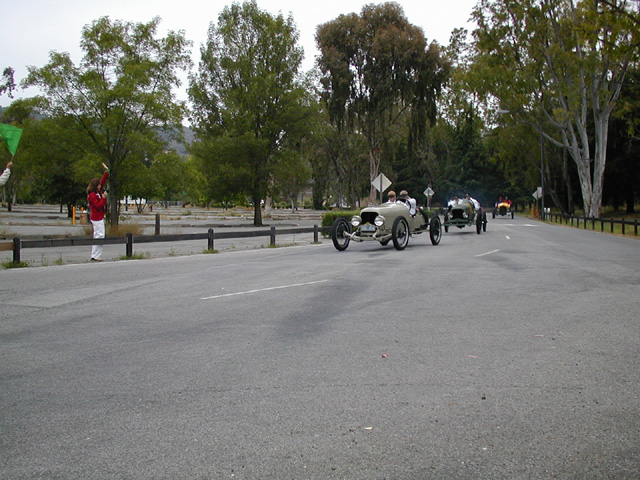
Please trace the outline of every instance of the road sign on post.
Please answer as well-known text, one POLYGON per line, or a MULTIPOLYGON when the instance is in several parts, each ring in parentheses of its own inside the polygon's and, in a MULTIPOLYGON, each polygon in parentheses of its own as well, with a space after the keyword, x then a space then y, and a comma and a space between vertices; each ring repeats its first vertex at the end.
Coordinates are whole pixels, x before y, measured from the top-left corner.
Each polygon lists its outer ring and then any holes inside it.
POLYGON ((428 186, 426 190, 423 192, 425 196, 427 196, 428 201, 427 206, 428 210, 432 209, 431 208, 431 200, 436 191, 432 190, 431 186, 428 186))
POLYGON ((392 183, 384 174, 380 173, 371 183, 372 186, 379 191, 380 199, 380 203, 382 203, 382 192, 388 188, 392 183))

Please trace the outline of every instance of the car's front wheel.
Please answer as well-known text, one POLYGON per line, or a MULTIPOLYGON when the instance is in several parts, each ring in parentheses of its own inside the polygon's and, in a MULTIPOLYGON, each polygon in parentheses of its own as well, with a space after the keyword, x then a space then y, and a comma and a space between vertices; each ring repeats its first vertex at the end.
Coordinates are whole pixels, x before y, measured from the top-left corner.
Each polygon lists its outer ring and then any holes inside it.
POLYGON ((342 251, 346 250, 350 242, 350 236, 348 235, 350 232, 350 224, 343 218, 339 218, 334 221, 332 228, 332 240, 334 245, 337 250, 342 251))
POLYGON ((437 215, 433 215, 430 221, 429 232, 430 238, 433 245, 438 245, 442 237, 442 227, 440 219, 437 215))
POLYGON ((394 246, 397 250, 403 250, 407 246, 409 239, 409 226, 407 220, 403 217, 397 217, 393 223, 392 234, 392 238, 394 246))
POLYGON ((481 213, 477 213, 476 218, 476 228, 477 234, 481 234, 482 230, 482 215, 481 213))

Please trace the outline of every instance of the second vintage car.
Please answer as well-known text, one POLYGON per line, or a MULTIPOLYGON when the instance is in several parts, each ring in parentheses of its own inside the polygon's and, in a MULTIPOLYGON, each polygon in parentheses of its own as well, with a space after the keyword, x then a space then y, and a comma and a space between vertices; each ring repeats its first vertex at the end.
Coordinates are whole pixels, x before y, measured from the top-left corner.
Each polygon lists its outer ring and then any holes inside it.
POLYGON ((376 241, 385 247, 391 240, 396 250, 402 250, 406 247, 411 236, 428 231, 432 245, 436 245, 440 242, 442 234, 440 219, 437 214, 433 214, 428 221, 420 209, 414 216, 410 215, 409 209, 402 203, 387 203, 379 205, 366 207, 359 214, 354 216, 348 221, 344 218, 339 218, 334 221, 332 228, 332 240, 336 249, 340 251, 346 250, 352 240, 357 242, 370 241, 376 241))
POLYGON ((474 208, 472 202, 466 199, 457 200, 457 205, 450 205, 445 213, 444 222, 444 229, 446 233, 451 226, 460 228, 461 229, 468 226, 475 226, 477 234, 479 234, 483 231, 486 231, 486 227, 487 223, 486 214, 481 208, 479 209, 474 208))

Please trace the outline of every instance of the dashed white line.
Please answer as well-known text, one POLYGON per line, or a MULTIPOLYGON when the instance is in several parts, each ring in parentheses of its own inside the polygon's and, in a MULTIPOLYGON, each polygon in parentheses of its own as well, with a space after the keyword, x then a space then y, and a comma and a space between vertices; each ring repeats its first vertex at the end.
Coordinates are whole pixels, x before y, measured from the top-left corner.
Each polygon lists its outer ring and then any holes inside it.
POLYGON ((492 254, 501 251, 498 249, 477 255, 476 256, 476 257, 480 257, 492 254))
POLYGON ((504 237, 508 240, 510 240, 510 236, 509 237, 508 235, 504 237))
POLYGON ((270 287, 265 288, 246 291, 217 295, 206 297, 201 298, 201 300, 206 300, 234 296, 260 292, 269 291, 280 289, 311 285, 326 282, 329 280, 321 280, 319 281, 307 282, 303 283, 270 287))

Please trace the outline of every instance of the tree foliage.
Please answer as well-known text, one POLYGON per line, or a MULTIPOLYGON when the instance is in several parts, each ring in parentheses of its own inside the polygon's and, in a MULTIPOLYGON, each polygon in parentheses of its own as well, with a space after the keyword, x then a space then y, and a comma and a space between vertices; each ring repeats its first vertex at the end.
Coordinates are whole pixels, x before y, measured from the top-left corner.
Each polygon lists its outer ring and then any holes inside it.
MULTIPOLYGON (((434 43, 428 46, 422 30, 408 22, 400 5, 392 1, 378 5, 370 4, 363 7, 360 15, 356 14, 342 15, 334 20, 319 26, 315 36, 320 51, 319 66, 323 75, 321 79, 331 121, 342 130, 362 133, 366 139, 369 159, 369 176, 371 181, 378 176, 384 139, 391 127, 401 119, 405 111, 411 112, 411 145, 418 149, 425 132, 427 120, 434 120, 436 111, 436 99, 447 77, 448 65, 440 56, 439 46, 434 43)), ((370 201, 375 200, 375 188, 370 188, 370 201)))
MULTIPOLYGON (((117 213, 125 179, 120 177, 125 169, 135 169, 135 164, 161 151, 162 143, 158 131, 176 132, 180 128, 185 109, 184 103, 176 101, 172 89, 181 84, 177 72, 190 66, 189 45, 182 32, 169 32, 165 38, 155 38, 160 19, 156 17, 148 23, 113 21, 105 16, 83 27, 81 45, 85 55, 77 67, 67 53, 50 52, 50 62, 42 68, 30 67, 24 86, 38 86, 45 94, 39 97, 41 110, 54 119, 70 119, 75 130, 81 133, 89 141, 79 146, 85 149, 85 153, 107 164, 111 171, 109 204, 111 212, 117 213)), ((118 214, 111 214, 110 223, 118 223, 118 214)), ((100 170, 96 168, 92 176, 97 176, 100 170)))
MULTIPOLYGON (((617 101, 629 65, 638 60, 640 29, 629 16, 622 15, 609 5, 592 0, 481 0, 472 14, 479 27, 475 32, 477 53, 471 72, 474 86, 491 102, 520 120, 543 132, 547 141, 567 149, 576 166, 586 215, 598 217, 602 201, 603 183, 606 160, 609 120, 617 101)), ((627 0, 607 2, 626 10, 631 7, 627 0)))
POLYGON ((191 77, 189 95, 193 103, 193 124, 199 138, 191 152, 200 159, 212 198, 225 199, 242 194, 249 195, 254 205, 254 225, 262 225, 261 202, 269 192, 278 162, 287 156, 282 153, 304 130, 309 103, 305 97, 305 90, 296 78, 303 54, 302 49, 297 45, 298 33, 291 17, 275 16, 259 9, 254 0, 224 8, 218 18, 218 24, 210 24, 206 45, 202 46, 198 73, 191 77))

